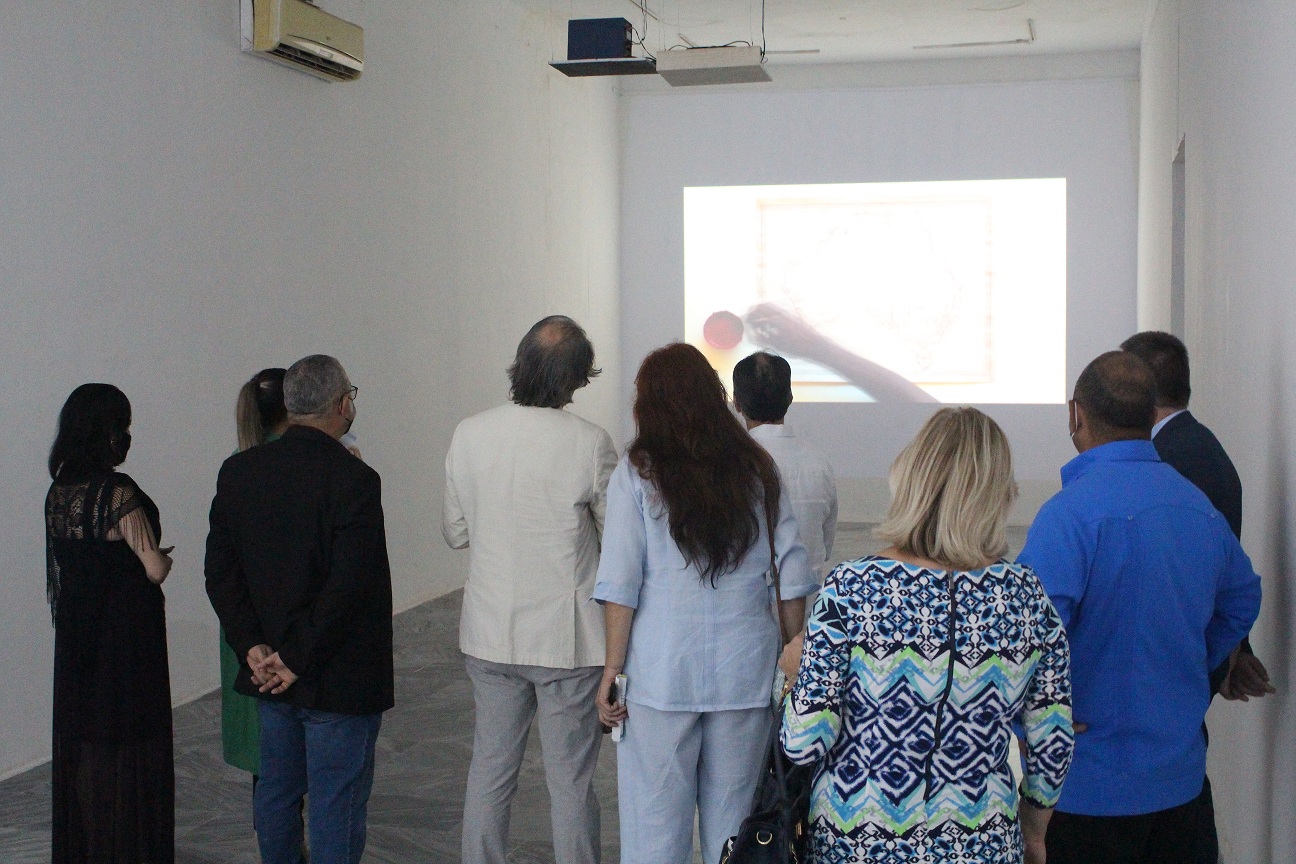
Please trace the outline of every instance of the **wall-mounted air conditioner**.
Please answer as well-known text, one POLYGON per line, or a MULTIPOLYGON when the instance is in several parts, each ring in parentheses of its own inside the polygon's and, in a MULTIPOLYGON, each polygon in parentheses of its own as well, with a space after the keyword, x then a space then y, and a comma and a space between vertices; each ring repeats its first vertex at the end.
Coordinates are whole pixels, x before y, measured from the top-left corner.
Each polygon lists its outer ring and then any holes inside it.
POLYGON ((363 70, 363 28, 326 13, 306 0, 242 0, 242 49, 327 80, 353 80, 359 78, 363 70))

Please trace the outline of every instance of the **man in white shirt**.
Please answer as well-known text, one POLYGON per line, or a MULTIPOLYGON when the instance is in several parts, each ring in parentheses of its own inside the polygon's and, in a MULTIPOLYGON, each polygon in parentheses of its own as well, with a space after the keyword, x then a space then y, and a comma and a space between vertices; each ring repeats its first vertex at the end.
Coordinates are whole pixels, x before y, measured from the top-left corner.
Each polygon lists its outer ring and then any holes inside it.
POLYGON ((749 432, 773 457, 792 504, 802 542, 808 551, 811 564, 821 585, 832 552, 838 513, 837 493, 831 466, 797 437, 783 419, 793 400, 790 367, 785 358, 765 352, 757 352, 740 361, 733 370, 734 406, 745 421, 749 432))
POLYGON ((564 316, 551 316, 535 324, 522 340, 509 373, 512 402, 463 420, 456 430, 447 457, 443 533, 451 548, 470 550, 470 572, 464 591, 459 643, 474 690, 476 714, 475 737, 464 809, 462 851, 464 864, 505 864, 510 809, 530 725, 538 710, 557 864, 592 864, 599 861, 599 809, 592 783, 601 741, 595 698, 605 658, 601 607, 589 602, 596 580, 608 480, 618 458, 605 430, 563 409, 595 374, 593 346, 577 323, 564 316))

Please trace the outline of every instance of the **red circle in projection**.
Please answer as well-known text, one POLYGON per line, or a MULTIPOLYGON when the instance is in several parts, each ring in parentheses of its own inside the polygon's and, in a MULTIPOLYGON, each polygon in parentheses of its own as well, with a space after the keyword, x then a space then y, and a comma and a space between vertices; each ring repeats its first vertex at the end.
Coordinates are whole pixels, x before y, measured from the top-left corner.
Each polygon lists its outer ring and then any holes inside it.
POLYGON ((743 338, 744 328, 742 319, 734 313, 727 311, 719 311, 709 316, 703 325, 703 335, 706 342, 715 349, 728 350, 736 347, 743 338))

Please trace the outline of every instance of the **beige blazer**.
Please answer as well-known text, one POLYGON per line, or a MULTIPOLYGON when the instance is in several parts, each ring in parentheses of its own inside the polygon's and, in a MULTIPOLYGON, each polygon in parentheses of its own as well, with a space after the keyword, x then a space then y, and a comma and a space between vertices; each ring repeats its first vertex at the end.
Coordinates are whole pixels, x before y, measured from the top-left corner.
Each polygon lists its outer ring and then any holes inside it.
POLYGON ((451 548, 470 550, 470 572, 465 586, 460 628, 460 648, 465 654, 492 662, 562 668, 601 666, 604 661, 604 633, 601 607, 589 601, 596 581, 608 479, 618 460, 609 434, 601 428, 565 410, 506 404, 466 419, 456 429, 446 461, 446 487, 442 533, 451 548))

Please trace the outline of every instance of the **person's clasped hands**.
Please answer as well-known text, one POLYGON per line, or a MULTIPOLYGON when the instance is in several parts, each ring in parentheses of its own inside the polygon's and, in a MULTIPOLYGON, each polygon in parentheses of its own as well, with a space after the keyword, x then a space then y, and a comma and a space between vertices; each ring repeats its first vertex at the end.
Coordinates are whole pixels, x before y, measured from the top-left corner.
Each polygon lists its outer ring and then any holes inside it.
POLYGON ((247 654, 247 661, 253 680, 259 687, 259 692, 279 695, 286 691, 299 678, 282 661, 279 654, 267 645, 262 644, 252 647, 247 654))
POLYGON ((1238 647, 1230 656, 1228 672, 1220 687, 1219 693, 1225 700, 1247 702, 1251 698, 1261 698, 1276 691, 1262 662, 1253 654, 1238 647))

